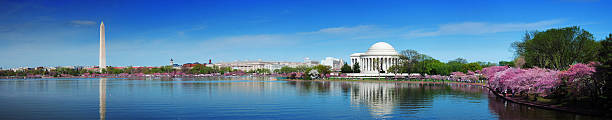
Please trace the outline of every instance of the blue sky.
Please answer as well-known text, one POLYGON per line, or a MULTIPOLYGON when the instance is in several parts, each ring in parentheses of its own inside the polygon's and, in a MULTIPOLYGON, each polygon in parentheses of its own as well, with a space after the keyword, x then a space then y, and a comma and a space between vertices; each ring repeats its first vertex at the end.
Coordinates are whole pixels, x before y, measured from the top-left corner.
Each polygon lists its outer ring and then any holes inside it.
POLYGON ((170 58, 175 59, 175 63, 204 62, 211 58, 215 62, 226 62, 238 60, 252 60, 301 61, 307 57, 318 60, 328 57, 335 57, 347 60, 351 53, 364 52, 373 44, 380 41, 391 43, 397 50, 413 49, 443 61, 447 61, 460 57, 472 62, 477 61, 497 62, 501 60, 512 60, 513 54, 510 44, 521 39, 525 31, 541 30, 578 25, 594 34, 597 39, 602 39, 612 31, 610 1, 586 0, 520 1, 477 1, 473 0, 457 1, 387 1, 383 0, 371 1, 284 1, 245 0, 237 1, 222 0, 218 1, 184 1, 178 2, 129 0, 103 1, 12 1, 0 0, 0 67, 6 68, 30 66, 98 65, 99 22, 103 20, 106 26, 107 64, 113 66, 156 66, 168 64, 170 58))

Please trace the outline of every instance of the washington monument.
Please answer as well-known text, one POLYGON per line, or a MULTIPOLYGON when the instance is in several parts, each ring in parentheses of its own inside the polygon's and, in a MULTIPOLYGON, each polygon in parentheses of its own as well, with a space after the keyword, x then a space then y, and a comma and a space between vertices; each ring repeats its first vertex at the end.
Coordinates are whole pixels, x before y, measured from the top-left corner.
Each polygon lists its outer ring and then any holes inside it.
POLYGON ((101 73, 102 71, 102 70, 106 68, 106 64, 105 47, 105 30, 103 22, 101 22, 100 29, 100 46, 99 63, 99 69, 101 73))

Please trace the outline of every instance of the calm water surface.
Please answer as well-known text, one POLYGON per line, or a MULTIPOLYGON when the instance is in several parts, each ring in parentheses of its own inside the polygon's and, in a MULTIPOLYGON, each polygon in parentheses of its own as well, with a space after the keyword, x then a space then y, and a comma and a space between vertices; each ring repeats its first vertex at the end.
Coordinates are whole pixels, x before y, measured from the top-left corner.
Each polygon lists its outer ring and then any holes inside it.
POLYGON ((15 80, 0 80, 0 119, 143 119, 601 119, 568 113, 541 109, 510 103, 496 97, 480 86, 445 84, 378 83, 368 82, 315 82, 275 81, 268 78, 243 78, 214 78, 116 79, 97 78, 93 79, 37 79, 15 80))

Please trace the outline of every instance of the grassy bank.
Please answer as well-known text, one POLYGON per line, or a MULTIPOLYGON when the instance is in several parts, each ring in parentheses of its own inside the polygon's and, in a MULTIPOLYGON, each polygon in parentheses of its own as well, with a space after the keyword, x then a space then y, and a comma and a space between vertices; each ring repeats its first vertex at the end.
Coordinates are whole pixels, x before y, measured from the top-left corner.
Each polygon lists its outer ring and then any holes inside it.
POLYGON ((404 79, 399 80, 389 79, 377 79, 373 78, 365 79, 355 79, 341 78, 343 79, 335 78, 330 78, 328 79, 318 79, 312 80, 292 79, 283 79, 286 81, 341 81, 360 82, 374 82, 393 83, 423 83, 442 84, 448 84, 448 83, 453 84, 457 84, 474 85, 483 86, 487 83, 471 83, 454 81, 446 80, 441 80, 425 79, 421 80, 417 79, 404 80, 404 79))

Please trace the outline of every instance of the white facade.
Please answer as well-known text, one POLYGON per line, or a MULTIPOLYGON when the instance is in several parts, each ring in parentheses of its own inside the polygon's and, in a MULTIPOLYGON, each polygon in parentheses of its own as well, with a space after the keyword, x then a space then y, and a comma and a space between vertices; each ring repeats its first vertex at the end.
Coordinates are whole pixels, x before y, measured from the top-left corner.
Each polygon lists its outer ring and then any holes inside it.
POLYGON ((387 71, 390 66, 399 64, 400 62, 399 55, 400 55, 392 46, 387 43, 383 42, 378 42, 373 45, 364 53, 355 53, 350 55, 351 62, 351 66, 356 63, 359 63, 361 73, 379 73, 379 71, 381 71, 385 73, 389 73, 387 71))
POLYGON ((310 59, 311 58, 305 58, 304 61, 304 63, 308 65, 309 66, 314 66, 320 64, 319 61, 315 61, 310 59))
POLYGON ((235 62, 223 62, 215 64, 214 65, 222 67, 230 67, 233 69, 244 71, 250 71, 260 69, 268 69, 272 71, 277 70, 275 69, 280 69, 285 66, 291 67, 304 66, 311 66, 316 65, 319 63, 317 62, 311 62, 313 61, 307 62, 284 62, 264 61, 237 61, 235 62))
POLYGON ((330 66, 333 71, 339 71, 342 66, 343 64, 344 66, 344 61, 341 59, 330 57, 326 57, 325 59, 321 60, 320 64, 321 63, 323 65, 330 66))

